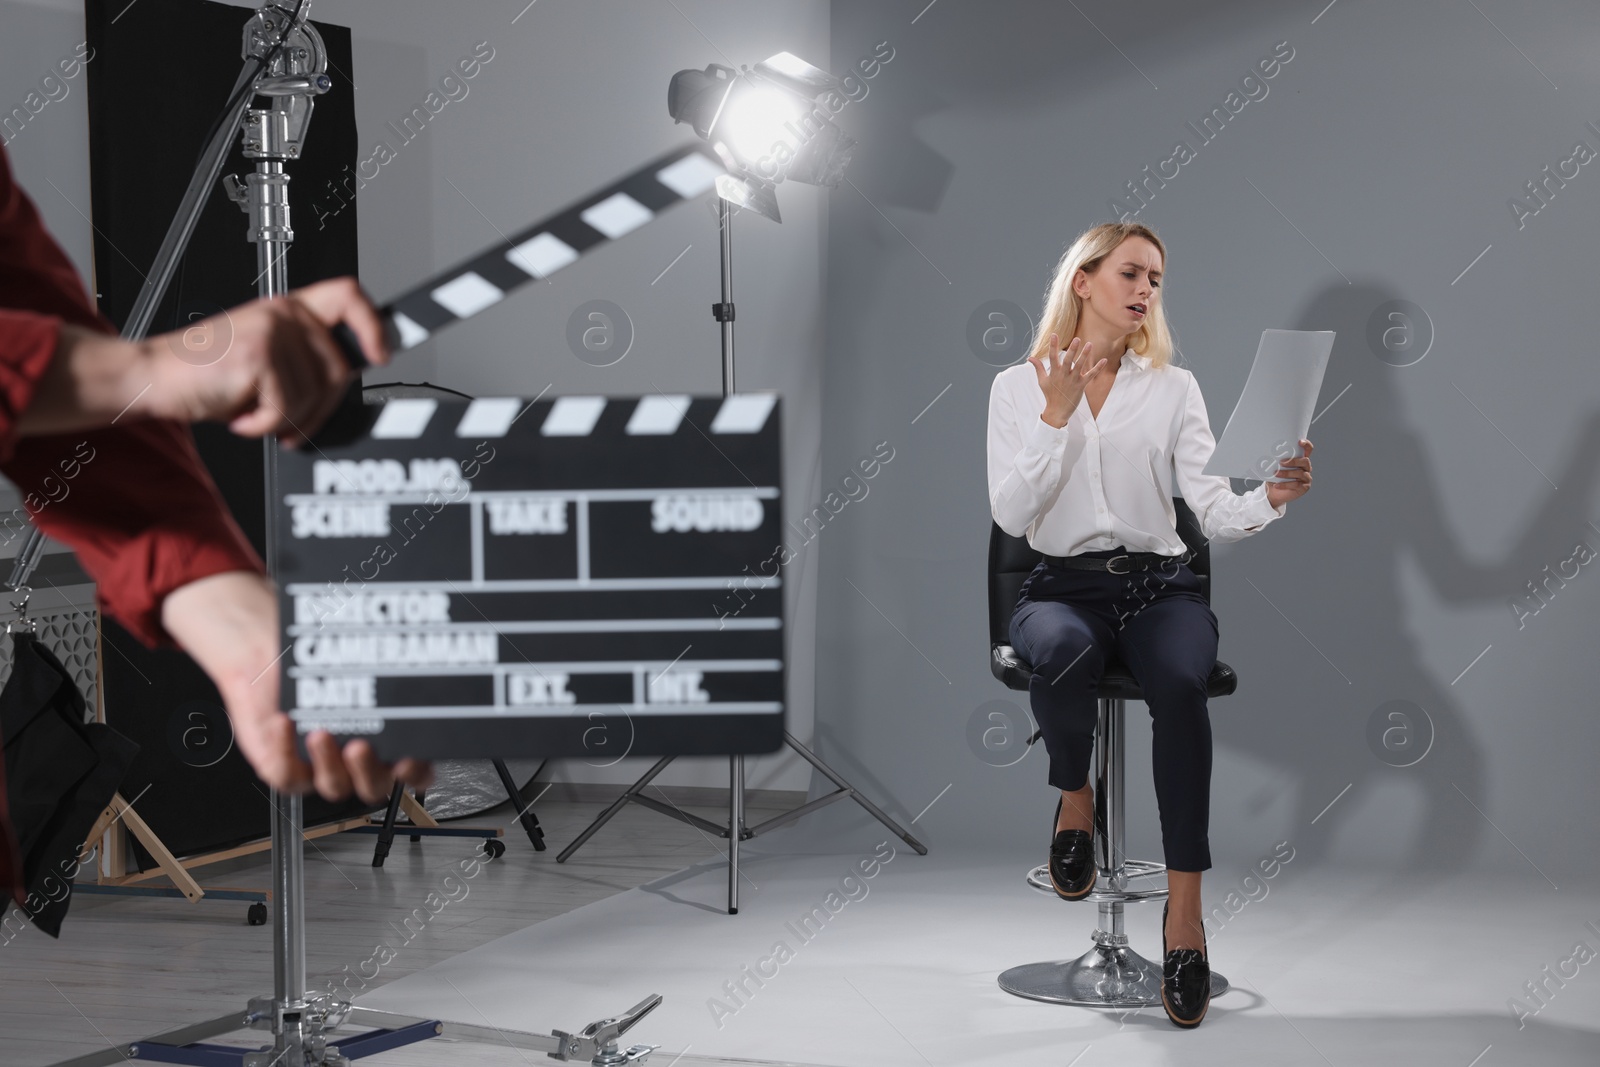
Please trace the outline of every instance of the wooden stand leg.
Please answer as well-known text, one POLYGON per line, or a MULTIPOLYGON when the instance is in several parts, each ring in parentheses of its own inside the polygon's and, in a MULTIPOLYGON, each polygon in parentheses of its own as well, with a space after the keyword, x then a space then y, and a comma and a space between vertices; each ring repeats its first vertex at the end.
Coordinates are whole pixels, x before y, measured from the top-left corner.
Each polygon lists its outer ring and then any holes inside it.
POLYGON ((414 826, 436 828, 440 825, 411 794, 404 791, 402 786, 401 807, 414 826))
MULTIPOLYGON (((92 847, 95 841, 118 820, 122 821, 156 861, 160 872, 170 879, 189 901, 197 903, 204 895, 204 890, 184 866, 170 851, 119 792, 100 816, 88 838, 84 849, 92 847)), ((114 875, 109 881, 121 881, 114 875)))

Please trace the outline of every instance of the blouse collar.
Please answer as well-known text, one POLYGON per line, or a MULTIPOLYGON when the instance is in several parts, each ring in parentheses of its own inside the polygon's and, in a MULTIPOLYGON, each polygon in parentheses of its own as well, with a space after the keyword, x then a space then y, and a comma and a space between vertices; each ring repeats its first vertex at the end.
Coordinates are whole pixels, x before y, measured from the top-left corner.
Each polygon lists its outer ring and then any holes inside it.
POLYGON ((1149 355, 1141 355, 1128 350, 1124 352, 1123 360, 1131 360, 1135 367, 1141 371, 1148 369, 1153 361, 1153 357, 1149 355))

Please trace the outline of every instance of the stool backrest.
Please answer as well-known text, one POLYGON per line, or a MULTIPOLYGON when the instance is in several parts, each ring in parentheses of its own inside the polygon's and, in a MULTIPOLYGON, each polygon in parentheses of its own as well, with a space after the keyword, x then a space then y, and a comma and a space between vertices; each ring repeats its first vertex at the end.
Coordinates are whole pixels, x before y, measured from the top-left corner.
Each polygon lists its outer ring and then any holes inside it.
MULTIPOLYGON (((1010 643, 1009 626, 1023 583, 1041 558, 1041 554, 1030 546, 1025 537, 1011 536, 992 522, 988 558, 989 627, 992 645, 1010 643)), ((1209 546, 1192 511, 1181 497, 1174 497, 1177 533, 1195 557, 1186 564, 1200 578, 1204 599, 1210 600, 1209 546)))

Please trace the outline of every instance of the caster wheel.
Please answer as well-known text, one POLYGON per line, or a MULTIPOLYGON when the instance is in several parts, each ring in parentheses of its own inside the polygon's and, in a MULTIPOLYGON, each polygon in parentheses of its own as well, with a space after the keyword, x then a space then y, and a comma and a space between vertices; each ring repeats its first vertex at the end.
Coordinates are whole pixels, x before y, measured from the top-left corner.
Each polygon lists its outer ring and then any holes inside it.
POLYGON ((266 924, 268 920, 268 911, 265 903, 257 902, 251 904, 247 912, 247 923, 252 926, 261 926, 266 924))
POLYGON ((484 841, 483 850, 487 857, 492 860, 497 859, 504 855, 505 851, 505 846, 503 842, 497 839, 488 839, 484 841))

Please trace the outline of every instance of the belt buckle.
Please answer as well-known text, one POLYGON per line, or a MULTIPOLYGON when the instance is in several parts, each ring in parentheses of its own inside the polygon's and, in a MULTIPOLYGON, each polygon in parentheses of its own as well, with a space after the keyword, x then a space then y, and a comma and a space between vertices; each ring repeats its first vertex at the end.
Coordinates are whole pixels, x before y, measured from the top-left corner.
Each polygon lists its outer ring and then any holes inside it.
POLYGON ((1117 560, 1129 560, 1130 557, 1126 554, 1121 554, 1108 558, 1106 562, 1108 572, 1114 574, 1125 574, 1131 572, 1131 567, 1127 570, 1119 571, 1115 569, 1114 564, 1117 560))

